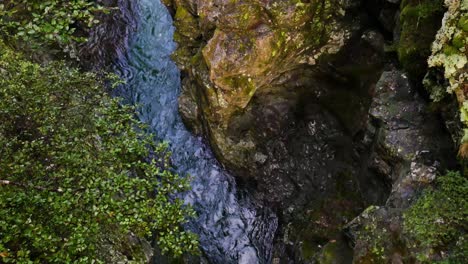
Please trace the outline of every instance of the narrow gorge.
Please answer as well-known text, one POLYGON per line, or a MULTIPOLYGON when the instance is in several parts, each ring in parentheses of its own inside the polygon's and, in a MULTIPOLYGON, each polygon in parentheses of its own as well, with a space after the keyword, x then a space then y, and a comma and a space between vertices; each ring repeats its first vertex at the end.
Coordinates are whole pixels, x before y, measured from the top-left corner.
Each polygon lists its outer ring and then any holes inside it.
POLYGON ((18 1, 0 1, 0 157, 0 263, 179 263, 248 264, 465 263, 468 256, 468 64, 468 0, 134 0, 18 1))
MULTIPOLYGON (((203 1, 163 1, 175 21, 158 1, 143 0, 140 4, 140 24, 120 69, 128 83, 123 94, 133 104, 142 104, 140 119, 151 126, 158 136, 170 142, 174 162, 180 174, 191 174, 193 190, 183 195, 185 201, 195 206, 198 216, 186 227, 199 235, 204 257, 210 263, 376 263, 380 262, 409 263, 416 260, 416 252, 404 238, 403 215, 424 189, 448 169, 456 169, 457 128, 462 126, 456 117, 454 103, 442 106, 443 110, 434 110, 422 83, 431 47, 445 11, 442 1, 342 1, 336 0, 314 1, 203 1), (452 114, 448 119, 441 118, 448 112, 452 114)), ((440 80, 429 74, 424 81, 440 80)), ((458 3, 465 12, 466 3, 458 3)))

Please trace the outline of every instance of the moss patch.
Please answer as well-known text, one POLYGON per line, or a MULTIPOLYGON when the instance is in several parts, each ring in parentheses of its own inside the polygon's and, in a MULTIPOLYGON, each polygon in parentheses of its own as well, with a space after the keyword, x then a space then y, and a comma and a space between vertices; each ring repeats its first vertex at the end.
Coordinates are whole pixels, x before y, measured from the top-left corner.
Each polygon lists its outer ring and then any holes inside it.
POLYGON ((403 68, 415 79, 422 79, 426 71, 427 65, 426 61, 430 54, 430 46, 433 41, 437 31, 441 25, 441 21, 444 11, 443 0, 407 0, 402 2, 401 7, 400 21, 401 25, 401 34, 398 49, 398 57, 403 68))
POLYGON ((468 179, 457 172, 450 172, 446 175, 439 177, 436 187, 431 189, 426 190, 422 196, 404 215, 404 229, 415 241, 409 246, 418 248, 420 252, 416 255, 419 261, 429 261, 431 256, 443 251, 447 251, 450 259, 456 262, 457 260, 461 261, 468 256, 468 238, 466 231, 468 227, 468 223, 466 220, 468 216, 468 202, 465 197, 468 197, 468 179))

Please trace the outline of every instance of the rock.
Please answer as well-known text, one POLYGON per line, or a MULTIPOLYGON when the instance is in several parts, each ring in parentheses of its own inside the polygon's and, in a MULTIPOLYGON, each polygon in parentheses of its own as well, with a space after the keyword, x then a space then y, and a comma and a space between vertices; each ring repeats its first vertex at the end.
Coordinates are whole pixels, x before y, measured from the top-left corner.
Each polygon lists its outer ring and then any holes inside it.
POLYGON ((304 243, 311 245, 310 255, 315 255, 326 242, 340 236, 340 229, 368 205, 383 199, 379 196, 372 196, 361 189, 382 189, 381 182, 372 180, 374 176, 371 171, 362 172, 362 156, 367 155, 360 139, 366 128, 371 95, 383 65, 384 36, 377 31, 369 29, 367 15, 360 11, 361 1, 356 0, 296 1, 224 0, 206 1, 180 0, 171 2, 177 29, 175 38, 179 45, 174 57, 182 72, 182 93, 179 99, 179 109, 185 124, 193 131, 207 137, 218 159, 238 176, 238 181, 254 193, 257 201, 278 210, 281 220, 285 226, 291 223, 291 229, 279 231, 279 236, 284 236, 285 251, 292 251, 295 260, 304 260, 299 244, 304 243))
POLYGON ((399 0, 376 0, 372 1, 365 1, 365 8, 367 9, 367 13, 371 16, 374 21, 379 22, 383 29, 384 29, 384 33, 389 34, 394 30, 398 18, 396 15, 399 9, 399 0))
POLYGON ((453 123, 453 119, 459 119, 461 122, 458 129, 451 125, 446 126, 451 131, 457 145, 459 145, 459 156, 465 159, 468 158, 468 80, 467 67, 468 69, 468 22, 467 15, 468 7, 466 1, 454 0, 450 1, 446 0, 445 3, 447 10, 442 21, 442 26, 437 33, 436 38, 432 46, 432 53, 428 60, 430 69, 424 80, 425 87, 429 92, 432 100, 439 102, 450 94, 454 94, 458 103, 459 113, 449 117, 448 122, 453 123))
POLYGON ((143 238, 138 237, 134 234, 130 233, 126 236, 122 236, 112 232, 113 231, 108 231, 105 235, 97 244, 98 249, 97 254, 101 255, 101 258, 105 260, 105 263, 118 263, 116 264, 130 263, 137 261, 140 263, 151 263, 153 256, 153 249, 151 245, 148 241, 143 238))
POLYGON ((401 237, 403 220, 402 217, 402 210, 392 208, 380 207, 369 207, 360 216, 349 223, 345 230, 349 237, 354 249, 353 263, 407 263, 415 258, 407 258, 408 253, 408 249, 404 247, 404 237, 401 237))
POLYGON ((406 263, 414 260, 414 254, 405 247, 405 236, 402 232, 403 221, 402 217, 404 212, 415 200, 424 188, 436 179, 437 174, 454 165, 452 159, 454 152, 449 135, 442 130, 440 121, 436 114, 430 112, 426 103, 420 97, 410 83, 406 74, 396 70, 391 70, 383 73, 376 86, 376 93, 370 108, 371 122, 371 130, 376 139, 375 151, 371 156, 371 167, 384 177, 392 186, 390 194, 384 206, 372 206, 367 209, 358 217, 349 223, 345 229, 346 233, 354 247, 354 263, 361 263, 378 262, 384 260, 406 263))
POLYGON ((387 159, 387 163, 396 164, 390 160, 400 160, 401 168, 387 175, 393 184, 393 190, 387 203, 391 202, 393 206, 406 208, 410 199, 417 190, 409 190, 418 187, 419 183, 424 184, 430 183, 434 177, 437 170, 451 163, 446 157, 453 155, 453 147, 447 134, 441 131, 440 120, 434 113, 430 113, 426 104, 418 95, 411 85, 407 76, 401 72, 394 70, 383 73, 377 85, 376 94, 370 108, 370 114, 374 121, 379 124, 377 152, 383 153, 383 160, 387 159), (441 146, 440 142, 447 142, 441 146), (402 173, 407 176, 401 177, 402 173))
MULTIPOLYGON (((333 257, 345 251, 344 246, 335 247, 331 241, 339 239, 344 226, 372 203, 383 207, 374 218, 376 225, 394 228, 393 222, 383 218, 399 219, 401 213, 414 199, 423 187, 432 181, 437 171, 446 166, 447 162, 439 158, 452 156, 450 140, 442 131, 437 116, 430 113, 424 100, 418 95, 405 74, 395 69, 389 69, 381 75, 385 57, 384 50, 385 38, 394 30, 398 44, 398 54, 404 68, 411 76, 419 76, 424 69, 428 48, 438 26, 439 8, 427 10, 428 2, 403 1, 401 15, 398 15, 398 1, 328 0, 324 1, 232 0, 199 1, 191 0, 174 0, 167 3, 173 11, 177 29, 175 38, 179 45, 174 57, 182 72, 182 91, 179 101, 179 109, 185 124, 193 131, 207 138, 220 162, 236 174, 241 185, 255 194, 256 201, 277 210, 282 228, 278 232, 273 259, 286 263, 307 263, 319 259, 333 263, 333 257), (414 15, 427 11, 421 19, 427 24, 419 25, 414 15), (376 31, 374 21, 378 21, 385 30, 376 31)), ((370 250, 365 241, 357 239, 354 256, 358 259, 370 250)), ((390 257, 396 261, 404 261, 400 253, 392 251, 389 246, 390 257)))
POLYGON ((382 24, 383 28, 388 32, 392 32, 394 31, 396 26, 396 22, 398 19, 398 6, 385 6, 380 12, 378 17, 378 21, 382 24))
POLYGON ((359 31, 362 26, 355 17, 346 14, 359 5, 359 1, 332 1, 305 3, 282 1, 219 1, 198 4, 187 0, 173 3, 179 48, 174 57, 184 73, 182 94, 179 100, 180 111, 187 126, 197 133, 206 133, 219 159, 247 182, 253 182, 257 187, 258 197, 267 201, 278 203, 289 199, 295 190, 306 188, 310 181, 303 175, 313 174, 318 166, 298 166, 309 162, 330 159, 335 154, 317 155, 312 153, 312 148, 323 149, 328 148, 330 153, 336 152, 340 144, 352 145, 352 136, 365 127, 366 105, 369 101, 368 88, 378 71, 383 49, 383 37, 375 31, 368 31, 361 35, 359 31), (292 148, 298 143, 290 143, 289 138, 297 138, 297 142, 310 142, 311 149, 302 153, 292 148), (338 143, 334 146, 325 145, 320 136, 336 135, 338 143), (320 132, 313 136, 312 123, 334 133, 320 132), (345 101, 352 104, 352 111, 345 110, 345 101), (334 119, 329 126, 323 118, 334 119), (317 17, 326 14, 326 21, 317 17), (306 115, 315 115, 308 121, 306 115))
POLYGON ((79 50, 79 57, 81 66, 87 70, 100 71, 105 69, 111 71, 110 67, 120 55, 124 53, 128 46, 129 37, 136 28, 137 24, 136 20, 138 16, 137 14, 138 8, 135 2, 127 0, 104 0, 99 1, 101 5, 113 8, 109 14, 98 14, 97 17, 101 22, 90 30, 87 42, 83 43, 79 50))
POLYGON ((431 45, 435 38, 436 32, 440 28, 442 19, 444 12, 443 0, 404 0, 401 5, 400 19, 399 20, 401 31, 399 35, 398 50, 398 57, 402 66, 412 79, 419 81, 423 78, 427 70, 427 59, 431 53, 430 49, 431 45))

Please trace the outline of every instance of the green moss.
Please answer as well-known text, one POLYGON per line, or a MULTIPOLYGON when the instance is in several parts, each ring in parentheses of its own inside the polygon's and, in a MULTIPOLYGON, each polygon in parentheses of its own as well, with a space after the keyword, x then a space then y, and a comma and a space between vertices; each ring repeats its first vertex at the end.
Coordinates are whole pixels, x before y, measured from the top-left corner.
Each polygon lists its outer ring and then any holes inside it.
MULTIPOLYGON (((315 199, 305 206, 306 210, 303 212, 295 214, 295 218, 290 227, 289 235, 292 241, 302 241, 302 258, 309 260, 318 257, 325 257, 321 246, 332 243, 333 240, 339 241, 341 236, 341 231, 345 224, 358 215, 363 206, 361 197, 357 189, 357 185, 351 173, 342 172, 332 176, 336 181, 333 188, 329 188, 328 197, 322 197, 319 199, 315 199)), ((327 249, 329 254, 336 249, 332 244, 327 249)), ((339 248, 341 252, 345 252, 346 248, 341 244, 339 248)), ((325 259, 331 259, 330 255, 325 259)))
POLYGON ((321 253, 318 257, 318 263, 323 264, 351 263, 353 256, 353 251, 349 246, 346 240, 340 237, 339 239, 331 241, 324 246, 321 253))
POLYGON ((426 252, 447 251, 451 253, 449 257, 454 261, 458 259, 463 260, 464 257, 468 256, 468 243, 466 231, 468 224, 466 220, 468 211, 468 202, 465 197, 468 197, 468 178, 457 172, 450 172, 445 175, 438 178, 434 188, 426 190, 423 194, 409 210, 404 215, 404 230, 415 241, 409 246, 419 248, 420 253, 417 258, 421 261, 428 261, 431 255, 426 252))
POLYGON ((466 32, 468 32, 468 15, 464 14, 466 15, 462 16, 458 22, 458 27, 465 31, 466 32))
POLYGON ((442 1, 437 0, 435 1, 418 1, 418 4, 414 5, 409 4, 403 8, 402 13, 401 11, 400 17, 406 18, 411 17, 419 19, 429 18, 429 17, 433 16, 434 12, 436 12, 442 10, 442 1))
POLYGON ((386 228, 378 228, 378 223, 376 220, 370 222, 366 225, 364 230, 358 236, 359 240, 366 241, 370 246, 367 258, 376 261, 380 261, 384 258, 385 254, 385 249, 384 245, 389 236, 388 232, 386 228))
POLYGON ((329 243, 323 248, 322 255, 320 261, 320 263, 325 264, 330 264, 334 263, 334 260, 337 259, 338 247, 336 243, 329 243))
POLYGON ((174 19, 175 24, 177 28, 177 33, 187 38, 196 38, 197 34, 198 34, 197 25, 197 21, 195 17, 184 7, 182 6, 178 6, 176 12, 174 19))
POLYGON ((192 16, 187 10, 187 9, 182 6, 178 6, 180 7, 177 7, 176 13, 174 18, 177 20, 184 20, 188 18, 188 19, 192 18, 192 16))
POLYGON ((249 29, 254 27, 259 23, 261 23, 262 18, 263 20, 262 10, 260 6, 256 4, 252 3, 248 4, 234 4, 235 6, 234 10, 236 11, 231 14, 233 17, 232 19, 236 21, 236 27, 243 29, 249 29))
POLYGON ((302 257, 307 260, 312 259, 315 255, 317 252, 317 245, 314 243, 309 242, 311 241, 305 240, 307 241, 303 241, 301 249, 302 251, 302 257))
POLYGON ((448 56, 455 54, 458 54, 459 52, 459 51, 456 47, 448 45, 444 47, 443 53, 448 56))
POLYGON ((464 47, 467 43, 468 33, 464 32, 457 32, 454 36, 452 40, 452 44, 455 48, 460 49, 464 47))
POLYGON ((401 7, 402 11, 400 15, 400 21, 402 29, 398 49, 398 55, 401 65, 410 75, 414 79, 421 79, 424 75, 426 71, 427 65, 426 61, 430 54, 430 46, 434 39, 435 35, 441 24, 441 20, 444 10, 442 0, 425 0, 417 1, 410 0, 402 2, 401 7))
POLYGON ((222 82, 229 87, 233 88, 236 91, 240 91, 240 93, 236 93, 238 97, 235 101, 235 103, 238 107, 243 108, 247 105, 255 93, 257 87, 252 79, 252 78, 246 76, 238 75, 236 76, 223 78, 222 82))

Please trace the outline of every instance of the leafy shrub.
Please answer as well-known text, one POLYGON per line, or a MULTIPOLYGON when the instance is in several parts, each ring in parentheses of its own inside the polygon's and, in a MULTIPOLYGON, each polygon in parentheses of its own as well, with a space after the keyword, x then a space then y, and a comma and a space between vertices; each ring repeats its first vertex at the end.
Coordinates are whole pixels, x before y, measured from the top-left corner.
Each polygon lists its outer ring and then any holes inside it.
POLYGON ((62 47, 73 42, 83 42, 87 39, 84 34, 77 34, 78 29, 87 29, 100 22, 95 17, 96 13, 106 12, 105 8, 96 4, 96 1, 90 0, 72 0, 68 1, 62 0, 49 0, 45 1, 37 0, 5 0, 0 3, 0 29, 9 36, 12 36, 36 45, 51 44, 57 44, 62 47))
POLYGON ((130 231, 141 237, 154 234, 162 250, 176 255, 197 250, 197 241, 194 234, 181 230, 180 225, 194 212, 177 199, 171 200, 170 195, 185 190, 188 186, 187 180, 173 173, 168 166, 168 154, 163 144, 156 145, 150 136, 144 133, 144 127, 134 119, 131 106, 120 106, 118 99, 111 99, 104 91, 102 83, 93 73, 82 73, 59 61, 44 67, 27 61, 0 42, 0 253, 0 263, 52 262, 67 263, 74 262, 89 263, 93 260, 103 261, 102 246, 109 235, 125 237, 130 231))
MULTIPOLYGON (((415 246, 435 251, 447 250, 451 251, 452 262, 455 264, 457 259, 463 260, 468 253, 468 244, 466 232, 468 225, 467 219, 468 215, 468 202, 466 199, 468 196, 468 179, 457 172, 449 172, 448 174, 438 178, 436 188, 432 189, 428 189, 404 215, 404 228, 416 242, 415 246)), ((423 253, 419 256, 422 261, 428 257, 423 253)))

